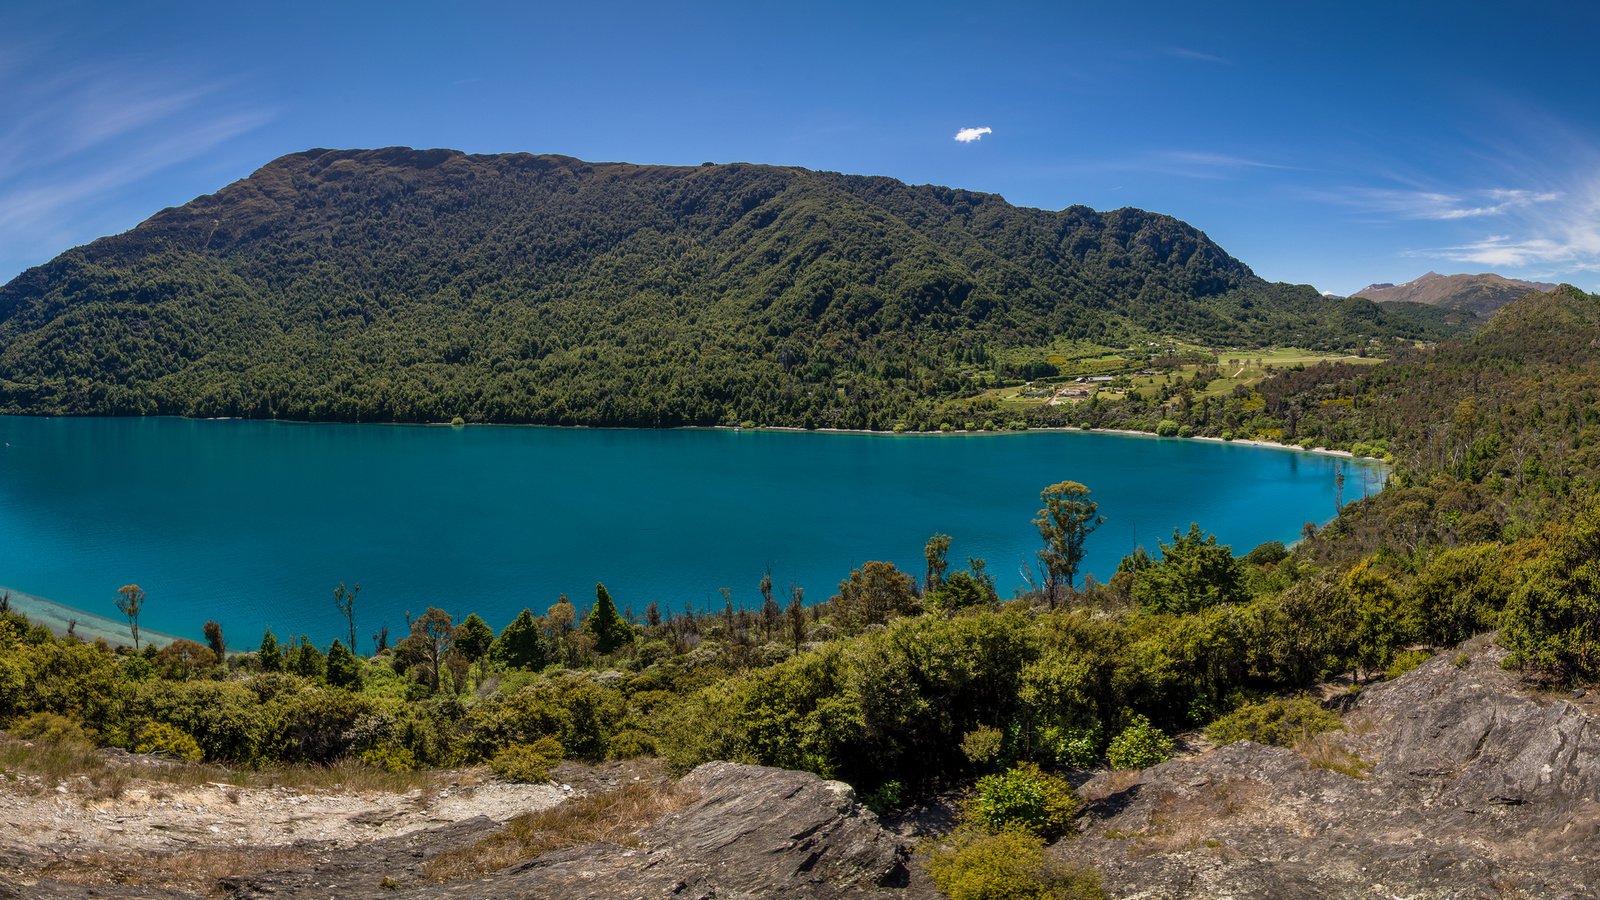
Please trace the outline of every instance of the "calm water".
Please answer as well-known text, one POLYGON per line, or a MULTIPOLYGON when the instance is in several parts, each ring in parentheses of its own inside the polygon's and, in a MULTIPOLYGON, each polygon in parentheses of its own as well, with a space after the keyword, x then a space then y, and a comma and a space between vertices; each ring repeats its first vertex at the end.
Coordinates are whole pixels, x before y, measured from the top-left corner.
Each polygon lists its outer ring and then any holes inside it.
POLYGON ((887 558, 920 577, 923 541, 938 530, 953 535, 952 563, 983 556, 1006 595, 1021 585, 1017 567, 1038 545, 1031 521, 1043 486, 1069 478, 1088 484, 1108 521, 1089 541, 1087 569, 1103 579, 1137 542, 1149 547, 1194 520, 1241 552, 1265 540, 1295 540, 1303 523, 1333 516, 1336 466, 1346 467, 1346 501, 1380 487, 1381 469, 1323 456, 1206 442, 1070 432, 931 437, 760 432, 408 427, 155 419, 0 419, 0 579, 5 586, 112 617, 117 586, 135 581, 149 593, 142 627, 197 638, 204 619, 216 618, 236 645, 253 644, 269 624, 280 637, 305 632, 324 642, 345 630, 330 597, 337 581, 361 582, 357 625, 363 642, 382 623, 401 633, 406 612, 436 605, 458 614, 476 610, 498 629, 526 605, 540 613, 563 591, 583 609, 602 580, 622 606, 722 607, 718 588, 731 587, 736 602, 758 602, 757 583, 769 565, 780 591, 797 582, 811 600, 827 599, 854 564, 887 558))

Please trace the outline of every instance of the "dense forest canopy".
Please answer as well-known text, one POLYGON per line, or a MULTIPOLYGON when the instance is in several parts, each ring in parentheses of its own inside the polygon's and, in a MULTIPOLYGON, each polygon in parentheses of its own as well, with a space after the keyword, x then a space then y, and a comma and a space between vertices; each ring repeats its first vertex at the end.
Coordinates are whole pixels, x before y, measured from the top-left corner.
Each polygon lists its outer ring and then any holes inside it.
POLYGON ((216 415, 354 421, 473 421, 653 425, 738 423, 885 428, 1010 375, 994 351, 1072 338, 1122 345, 1146 335, 1173 334, 1211 344, 1287 343, 1324 348, 1360 347, 1376 337, 1433 338, 1453 330, 1442 310, 1321 297, 1312 287, 1267 283, 1183 221, 1134 209, 1101 213, 1077 205, 1058 212, 1014 207, 995 195, 793 168, 741 164, 670 167, 584 162, 566 157, 388 149, 369 151, 314 150, 282 157, 242 181, 28 271, 0 290, 0 412, 216 415))

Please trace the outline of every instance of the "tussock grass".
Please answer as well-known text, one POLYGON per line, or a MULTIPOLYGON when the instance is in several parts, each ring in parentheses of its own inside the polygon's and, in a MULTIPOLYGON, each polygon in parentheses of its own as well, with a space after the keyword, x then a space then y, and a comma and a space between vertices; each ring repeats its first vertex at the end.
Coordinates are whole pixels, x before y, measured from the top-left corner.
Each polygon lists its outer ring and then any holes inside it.
POLYGON ((1110 771, 1085 784, 1077 792, 1080 799, 1089 802, 1099 802, 1122 792, 1138 784, 1141 778, 1141 771, 1133 769, 1110 771))
POLYGON ((1326 769, 1363 781, 1373 766, 1338 741, 1334 733, 1325 733, 1309 737, 1296 743, 1293 749, 1305 758, 1314 767, 1326 769))
POLYGON ((467 847, 441 854, 425 863, 424 875, 434 883, 482 876, 557 849, 597 841, 609 842, 627 847, 638 846, 637 831, 669 813, 683 808, 695 799, 692 792, 675 784, 642 781, 628 783, 614 790, 577 797, 552 808, 509 820, 503 829, 467 847))

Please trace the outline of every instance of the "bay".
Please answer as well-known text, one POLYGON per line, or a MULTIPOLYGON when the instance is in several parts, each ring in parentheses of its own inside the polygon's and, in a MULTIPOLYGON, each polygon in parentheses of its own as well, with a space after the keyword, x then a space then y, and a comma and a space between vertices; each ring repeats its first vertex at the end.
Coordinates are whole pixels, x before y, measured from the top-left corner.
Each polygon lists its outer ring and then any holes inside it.
POLYGON ((758 582, 769 566, 781 600, 796 583, 810 602, 829 598, 854 565, 884 558, 921 577, 923 542, 936 531, 953 535, 952 569, 984 557, 1005 597, 1024 585, 1019 572, 1039 544, 1031 521, 1046 485, 1072 479, 1088 485, 1108 521, 1088 541, 1085 569, 1104 581, 1123 554, 1196 522, 1241 553, 1266 540, 1296 540, 1304 523, 1334 516, 1337 469, 1345 471, 1344 501, 1380 489, 1385 470, 1371 462, 1236 444, 1073 431, 934 436, 714 430, 658 430, 309 424, 164 418, 0 418, 0 585, 111 618, 118 586, 137 582, 148 594, 141 628, 198 639, 205 620, 219 620, 234 647, 253 646, 268 626, 281 638, 305 634, 324 644, 346 630, 331 598, 334 584, 359 582, 358 635, 365 651, 380 625, 402 637, 407 616, 435 605, 459 616, 475 610, 498 630, 525 606, 541 613, 563 592, 584 610, 598 581, 637 615, 653 600, 669 611, 721 609, 724 586, 741 606, 759 605, 758 582))

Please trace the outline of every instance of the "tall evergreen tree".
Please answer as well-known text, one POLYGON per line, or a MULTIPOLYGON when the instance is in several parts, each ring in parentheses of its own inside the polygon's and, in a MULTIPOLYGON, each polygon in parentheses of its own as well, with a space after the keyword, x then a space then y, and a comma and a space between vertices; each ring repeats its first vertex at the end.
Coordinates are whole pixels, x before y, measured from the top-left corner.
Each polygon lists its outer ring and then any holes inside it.
POLYGON ((336 638, 328 651, 326 659, 326 680, 331 686, 359 689, 361 682, 361 674, 360 663, 353 652, 336 638))
POLYGON ((596 651, 606 655, 634 638, 633 629, 619 614, 611 597, 603 584, 596 583, 596 602, 583 626, 584 630, 594 638, 596 651))
POLYGON ((277 640, 269 628, 265 632, 257 653, 257 662, 263 672, 278 672, 283 670, 283 657, 277 640))
POLYGON ((547 648, 544 635, 537 620, 530 609, 525 608, 516 618, 503 629, 494 644, 493 654, 508 667, 529 670, 540 670, 547 664, 547 648))

